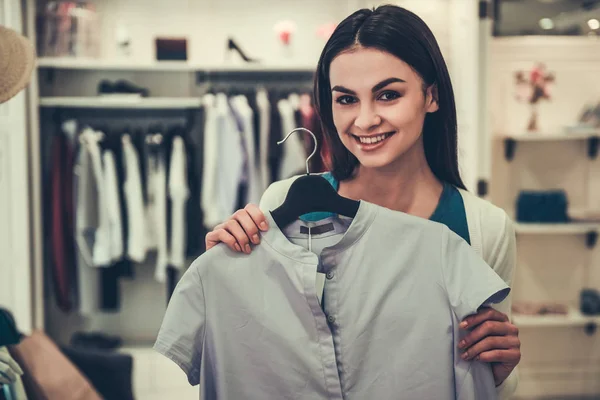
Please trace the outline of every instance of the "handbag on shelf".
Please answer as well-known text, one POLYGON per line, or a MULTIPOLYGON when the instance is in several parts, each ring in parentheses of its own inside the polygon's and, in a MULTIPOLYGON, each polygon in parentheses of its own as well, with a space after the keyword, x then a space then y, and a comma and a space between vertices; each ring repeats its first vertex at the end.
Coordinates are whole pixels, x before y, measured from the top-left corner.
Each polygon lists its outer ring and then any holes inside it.
POLYGON ((516 207, 517 222, 532 223, 566 223, 570 221, 567 210, 568 208, 568 200, 565 190, 549 190, 545 191, 521 191, 518 196, 516 207))

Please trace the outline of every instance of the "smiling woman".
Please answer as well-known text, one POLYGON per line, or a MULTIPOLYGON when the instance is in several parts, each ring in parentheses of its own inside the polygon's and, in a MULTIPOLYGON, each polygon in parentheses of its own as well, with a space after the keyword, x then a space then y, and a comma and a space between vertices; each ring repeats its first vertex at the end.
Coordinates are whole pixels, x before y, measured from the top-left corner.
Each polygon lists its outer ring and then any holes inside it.
MULTIPOLYGON (((510 286, 514 273, 516 258, 515 234, 512 222, 501 209, 467 192, 459 172, 457 150, 457 121, 454 94, 447 67, 434 35, 424 22, 412 12, 395 5, 357 11, 339 24, 323 49, 317 69, 314 92, 316 108, 324 128, 324 134, 330 153, 331 171, 323 175, 341 196, 355 200, 361 200, 445 225, 466 242, 510 286)), ((511 295, 493 308, 483 308, 459 324, 466 334, 459 344, 461 359, 490 363, 500 399, 509 398, 515 390, 518 378, 514 370, 520 359, 520 343, 517 329, 510 321, 511 295)), ((294 178, 272 184, 262 196, 260 207, 249 205, 235 213, 231 219, 216 227, 206 238, 207 249, 221 242, 236 251, 252 252, 250 244, 260 244, 259 232, 269 229, 264 213, 281 205, 294 178)), ((335 295, 335 289, 325 283, 324 298, 335 295)), ((466 282, 469 277, 458 274, 447 278, 457 282, 466 282)), ((313 215, 303 216, 306 221, 314 221, 313 215)), ((381 281, 382 288, 392 284, 381 281)), ((431 311, 424 307, 423 315, 431 311)))

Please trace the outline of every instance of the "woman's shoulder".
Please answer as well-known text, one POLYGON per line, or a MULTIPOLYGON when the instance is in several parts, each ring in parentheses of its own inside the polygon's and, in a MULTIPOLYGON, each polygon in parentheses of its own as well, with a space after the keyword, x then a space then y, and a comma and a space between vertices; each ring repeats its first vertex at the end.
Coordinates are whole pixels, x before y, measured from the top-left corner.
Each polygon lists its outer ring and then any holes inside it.
POLYGON ((468 224, 471 237, 471 243, 474 248, 483 258, 486 262, 496 270, 498 268, 502 269, 514 267, 513 263, 516 255, 516 246, 514 225, 511 219, 503 209, 475 195, 464 190, 459 189, 464 201, 468 224))

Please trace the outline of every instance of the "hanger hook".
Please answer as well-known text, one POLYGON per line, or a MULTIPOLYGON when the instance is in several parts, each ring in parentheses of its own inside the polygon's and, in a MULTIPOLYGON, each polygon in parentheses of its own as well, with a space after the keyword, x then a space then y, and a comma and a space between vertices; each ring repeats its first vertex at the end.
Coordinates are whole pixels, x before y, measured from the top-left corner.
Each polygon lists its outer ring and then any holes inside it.
POLYGON ((304 131, 308 133, 312 136, 314 145, 312 153, 310 154, 306 160, 306 169, 307 175, 310 175, 309 164, 310 159, 316 154, 317 148, 317 140, 315 134, 311 131, 305 128, 301 127, 294 129, 287 134, 282 140, 277 142, 278 146, 279 145, 283 143, 295 132, 300 131, 304 131))

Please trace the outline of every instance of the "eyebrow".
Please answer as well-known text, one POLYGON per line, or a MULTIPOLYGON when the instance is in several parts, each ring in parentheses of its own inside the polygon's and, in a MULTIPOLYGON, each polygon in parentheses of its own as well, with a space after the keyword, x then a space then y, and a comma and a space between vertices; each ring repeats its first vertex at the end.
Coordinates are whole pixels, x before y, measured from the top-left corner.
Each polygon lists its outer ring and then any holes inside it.
MULTIPOLYGON (((392 77, 384 80, 378 83, 374 86, 373 87, 371 91, 376 92, 381 89, 392 83, 399 82, 405 83, 407 81, 403 81, 405 80, 398 78, 392 77)), ((357 93, 352 90, 340 85, 337 85, 332 88, 332 91, 336 91, 348 94, 354 95, 357 93)))

